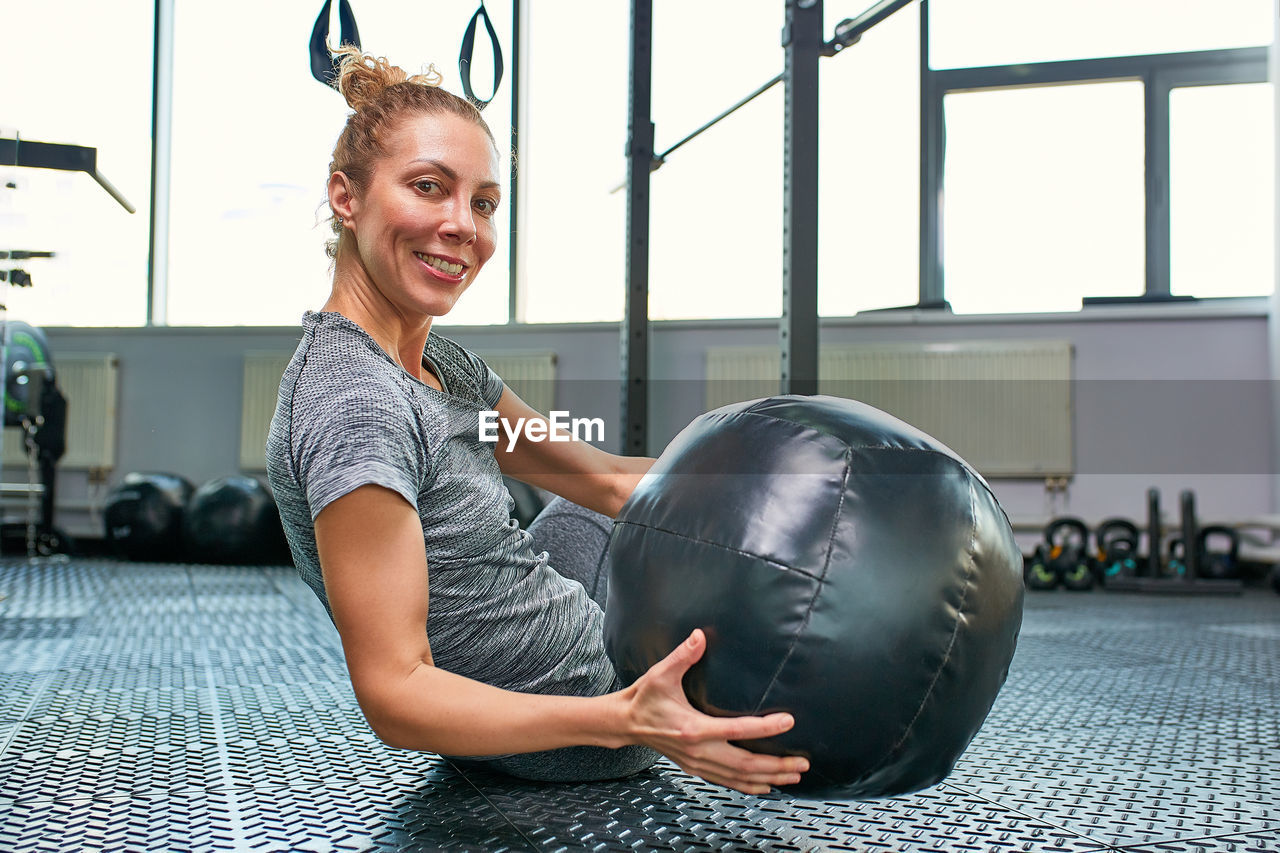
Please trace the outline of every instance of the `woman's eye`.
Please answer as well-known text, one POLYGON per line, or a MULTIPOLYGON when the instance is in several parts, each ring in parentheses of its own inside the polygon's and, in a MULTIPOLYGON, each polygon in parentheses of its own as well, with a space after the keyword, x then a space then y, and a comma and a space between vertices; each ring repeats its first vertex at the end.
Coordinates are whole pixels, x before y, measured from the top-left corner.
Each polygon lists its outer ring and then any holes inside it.
POLYGON ((490 216, 496 212, 497 207, 497 203, 488 199, 478 199, 475 203, 476 207, 480 210, 483 215, 490 216))
POLYGON ((437 181, 429 180, 420 180, 415 183, 415 187, 425 193, 429 192, 438 187, 437 181))

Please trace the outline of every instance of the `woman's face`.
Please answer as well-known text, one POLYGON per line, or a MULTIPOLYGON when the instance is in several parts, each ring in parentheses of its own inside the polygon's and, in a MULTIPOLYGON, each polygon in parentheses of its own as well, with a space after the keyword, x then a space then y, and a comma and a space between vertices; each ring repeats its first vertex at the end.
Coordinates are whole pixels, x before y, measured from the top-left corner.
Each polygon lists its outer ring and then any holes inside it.
POLYGON ((446 315, 495 251, 496 239, 494 217, 500 198, 498 153, 482 128, 465 119, 448 113, 407 117, 384 141, 386 155, 375 164, 368 187, 361 196, 352 200, 346 227, 354 231, 360 259, 374 287, 399 311, 408 315, 446 315))

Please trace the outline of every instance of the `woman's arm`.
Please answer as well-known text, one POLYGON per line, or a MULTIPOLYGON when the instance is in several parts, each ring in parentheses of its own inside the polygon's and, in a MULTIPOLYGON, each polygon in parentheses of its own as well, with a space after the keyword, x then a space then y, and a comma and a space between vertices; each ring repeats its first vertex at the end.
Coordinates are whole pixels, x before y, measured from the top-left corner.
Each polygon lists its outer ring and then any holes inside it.
MULTIPOLYGON (((501 422, 494 454, 503 473, 535 486, 546 489, 571 501, 614 518, 654 460, 647 457, 626 457, 608 453, 582 440, 553 441, 548 439, 551 431, 547 418, 533 409, 509 389, 504 389, 496 408, 501 422), (531 422, 542 422, 541 434, 548 437, 541 440, 526 440, 524 426, 531 422), (519 437, 513 444, 507 436, 517 431, 520 423, 519 437)), ((572 438, 562 431, 558 435, 565 438, 572 438)))
POLYGON ((685 671, 700 657, 706 642, 699 631, 628 689, 599 697, 568 697, 515 693, 483 684, 434 667, 426 629, 429 587, 422 531, 416 511, 401 496, 380 486, 363 486, 328 505, 316 519, 315 528, 326 591, 343 646, 356 697, 374 732, 394 747, 460 755, 492 755, 538 751, 573 745, 596 745, 614 748, 639 742, 660 751, 684 769, 714 783, 748 793, 766 793, 771 786, 795 783, 808 764, 805 758, 757 755, 732 745, 729 741, 774 736, 792 727, 794 720, 784 713, 758 717, 714 718, 691 708, 680 684, 685 671))

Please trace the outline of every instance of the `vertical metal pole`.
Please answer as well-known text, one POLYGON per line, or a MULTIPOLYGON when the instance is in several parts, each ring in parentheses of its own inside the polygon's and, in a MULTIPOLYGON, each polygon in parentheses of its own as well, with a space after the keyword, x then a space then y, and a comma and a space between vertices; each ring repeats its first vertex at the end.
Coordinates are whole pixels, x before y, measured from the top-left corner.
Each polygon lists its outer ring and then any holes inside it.
POLYGON ((1145 178, 1146 208, 1146 276, 1145 287, 1147 296, 1167 296, 1171 294, 1170 268, 1171 226, 1168 179, 1170 162, 1169 119, 1169 83, 1161 73, 1144 74, 1145 112, 1145 149, 1146 155, 1145 178))
POLYGON ((649 327, 648 307, 649 273, 650 173, 653 156, 654 126, 651 120, 652 26, 652 0, 631 0, 629 100, 629 113, 627 142, 626 295, 620 345, 621 376, 624 384, 621 403, 622 453, 629 455, 645 455, 647 451, 649 327))
POLYGON ((941 256, 942 250, 941 223, 943 159, 945 155, 942 95, 937 90, 929 62, 929 0, 922 0, 920 11, 920 55, 919 59, 920 121, 920 156, 919 269, 919 304, 939 304, 945 297, 941 256))
POLYGON ((519 242, 518 231, 520 224, 518 164, 520 160, 519 155, 521 108, 521 78, 524 71, 521 28, 522 0, 512 0, 512 34, 511 39, 512 67, 511 82, 510 147, 511 161, 509 173, 509 191, 508 195, 509 225, 508 243, 509 275, 508 322, 516 322, 518 318, 518 284, 519 280, 518 257, 519 242))
POLYGON ((784 394, 816 394, 818 389, 818 308, 817 304, 818 226, 818 173, 819 61, 823 44, 823 0, 787 0, 782 43, 785 50, 784 78, 785 90, 784 182, 783 303, 780 324, 781 364, 781 389, 784 394))
POLYGON ((167 289, 172 105, 174 0, 156 0, 154 22, 153 89, 153 146, 152 155, 149 240, 147 325, 167 325, 167 289))

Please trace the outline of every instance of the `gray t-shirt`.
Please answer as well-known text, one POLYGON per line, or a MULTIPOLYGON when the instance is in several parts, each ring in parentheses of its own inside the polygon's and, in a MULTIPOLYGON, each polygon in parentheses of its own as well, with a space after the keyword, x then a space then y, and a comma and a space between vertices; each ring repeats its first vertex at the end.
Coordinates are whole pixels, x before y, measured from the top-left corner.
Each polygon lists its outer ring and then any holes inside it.
POLYGON ((443 393, 406 374, 360 326, 337 313, 306 313, 302 339, 283 377, 266 448, 268 474, 298 572, 328 609, 312 522, 328 504, 362 485, 375 484, 397 492, 417 510, 422 526, 429 570, 429 613, 426 628, 437 667, 512 691, 566 695, 598 695, 610 690, 616 677, 603 649, 603 614, 578 583, 566 579, 547 564, 547 553, 535 554, 530 537, 511 517, 512 504, 490 445, 479 440, 479 411, 495 408, 504 385, 478 356, 432 332, 423 356, 446 388, 443 393))

